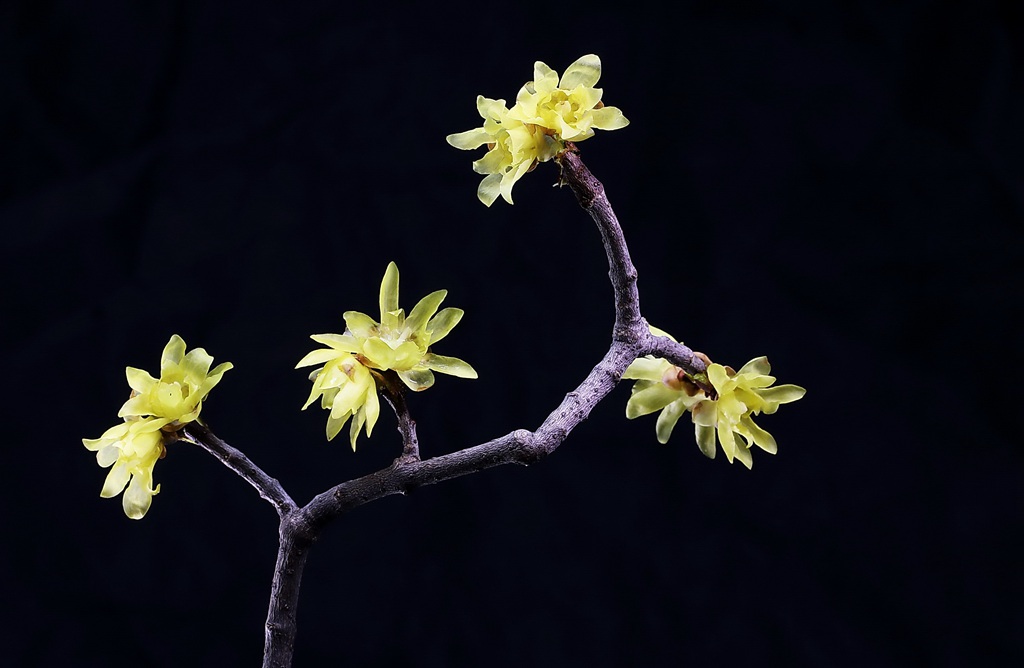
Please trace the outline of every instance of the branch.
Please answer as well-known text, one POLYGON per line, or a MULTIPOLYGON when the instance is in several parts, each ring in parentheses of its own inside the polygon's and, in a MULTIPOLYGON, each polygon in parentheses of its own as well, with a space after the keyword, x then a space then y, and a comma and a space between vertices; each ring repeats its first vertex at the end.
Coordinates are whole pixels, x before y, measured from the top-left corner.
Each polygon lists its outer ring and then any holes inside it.
MULTIPOLYGON (((675 365, 682 368, 692 375, 705 373, 707 366, 705 361, 696 353, 686 346, 667 338, 650 334, 647 354, 663 358, 675 365)), ((711 393, 715 392, 712 387, 711 393)))
POLYGON ((274 506, 280 517, 296 510, 297 506, 278 481, 268 475, 241 452, 216 436, 205 426, 196 421, 189 424, 183 428, 183 439, 198 445, 215 456, 226 466, 252 485, 260 495, 274 506))
POLYGON ((395 411, 404 451, 388 468, 340 484, 314 497, 305 507, 298 508, 276 480, 268 476, 241 453, 214 436, 207 428, 193 423, 184 433, 255 487, 263 497, 275 505, 281 517, 280 542, 266 626, 264 667, 286 668, 291 665, 296 629, 295 615, 301 578, 308 549, 327 525, 342 514, 375 500, 505 464, 531 465, 552 453, 618 383, 627 366, 640 356, 651 354, 663 357, 694 375, 704 372, 705 362, 686 346, 652 334, 640 313, 636 271, 630 258, 622 230, 600 183, 583 164, 572 144, 557 160, 561 169, 560 182, 570 186, 580 204, 598 225, 609 264, 609 275, 613 288, 616 314, 610 349, 579 385, 571 391, 535 431, 516 430, 488 442, 422 461, 416 431, 405 401, 404 388, 393 372, 380 373, 382 393, 395 411))
POLYGON ((641 317, 637 287, 637 272, 631 261, 625 239, 618 221, 606 196, 603 184, 596 178, 582 162, 575 146, 567 141, 567 149, 556 158, 561 171, 560 182, 569 185, 582 208, 588 212, 599 228, 609 264, 609 275, 614 291, 616 317, 613 332, 613 340, 636 341, 647 335, 647 326, 641 317))

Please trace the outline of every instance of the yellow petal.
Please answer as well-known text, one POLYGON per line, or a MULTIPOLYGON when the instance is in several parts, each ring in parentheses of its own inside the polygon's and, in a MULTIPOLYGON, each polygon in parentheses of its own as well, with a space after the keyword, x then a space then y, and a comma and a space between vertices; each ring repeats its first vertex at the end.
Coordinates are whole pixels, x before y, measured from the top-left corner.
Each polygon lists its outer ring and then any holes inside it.
POLYGON ((399 297, 399 272, 396 264, 392 261, 388 266, 381 284, 379 297, 382 324, 387 314, 399 309, 398 301, 399 297))
POLYGON ((414 391, 422 391, 432 386, 434 382, 434 378, 433 374, 429 369, 423 368, 415 368, 409 370, 399 371, 398 374, 400 378, 407 387, 414 391))
POLYGON ((666 406, 659 415, 656 425, 656 430, 658 441, 663 444, 667 443, 676 424, 679 419, 686 411, 685 405, 680 401, 676 401, 666 406))
POLYGON ((464 314, 464 310, 450 307, 441 310, 427 323, 426 330, 429 335, 429 344, 433 344, 445 338, 450 332, 460 321, 464 314))
POLYGON ((478 377, 477 372, 466 362, 458 358, 432 354, 427 354, 423 359, 423 363, 428 369, 462 378, 475 379, 478 377))
POLYGON ((572 90, 579 86, 592 87, 596 85, 601 75, 601 60, 596 54, 586 54, 567 67, 557 86, 564 90, 572 90))
POLYGON ((421 329, 425 329, 428 321, 437 311, 441 302, 446 298, 447 290, 439 290, 429 294, 421 299, 414 307, 407 317, 405 324, 406 330, 414 334, 421 329))
POLYGON ((471 150, 493 141, 493 137, 483 128, 477 128, 463 132, 453 134, 446 136, 446 141, 454 147, 463 150, 471 150))

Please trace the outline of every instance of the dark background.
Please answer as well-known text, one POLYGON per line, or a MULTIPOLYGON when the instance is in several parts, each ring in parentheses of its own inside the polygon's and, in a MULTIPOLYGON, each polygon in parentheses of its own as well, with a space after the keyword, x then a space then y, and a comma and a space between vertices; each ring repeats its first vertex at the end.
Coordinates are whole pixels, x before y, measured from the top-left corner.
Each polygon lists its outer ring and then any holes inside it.
POLYGON ((442 286, 467 316, 437 351, 465 358, 480 372, 476 382, 442 376, 430 391, 410 398, 426 457, 538 425, 605 352, 612 322, 611 294, 598 232, 546 164, 515 186, 516 206, 478 204, 472 154, 446 146, 444 136, 476 126, 475 95, 512 99, 538 58, 560 71, 583 53, 601 55, 606 102, 621 107, 632 124, 581 144, 583 158, 605 185, 632 247, 645 317, 716 360, 736 365, 768 353, 780 381, 806 386, 807 398, 760 420, 781 445, 775 458, 756 451, 753 471, 701 456, 684 421, 668 446, 655 440, 654 417, 626 421, 627 386, 619 387, 552 457, 532 468, 502 467, 362 507, 333 524, 309 557, 299 615, 296 666, 1020 665, 1024 658, 1024 466, 1019 407, 1024 190, 1024 18, 1017 2, 682 2, 677 15, 629 2, 614 10, 579 4, 401 6, 384 3, 9 2, 0 9, 0 203, 5 401, 2 568, 4 664, 21 666, 211 666, 259 664, 277 518, 252 489, 200 449, 178 444, 155 469, 162 490, 143 522, 128 521, 117 501, 97 497, 105 474, 79 442, 112 426, 127 394, 123 366, 158 369, 160 351, 172 332, 234 365, 202 412, 216 432, 277 477, 300 504, 335 483, 386 466, 401 447, 388 414, 354 455, 343 438, 326 443, 323 410, 299 412, 309 381, 293 364, 314 346, 309 333, 342 330, 344 309, 375 313, 378 284, 390 259, 401 268, 403 307, 442 286))

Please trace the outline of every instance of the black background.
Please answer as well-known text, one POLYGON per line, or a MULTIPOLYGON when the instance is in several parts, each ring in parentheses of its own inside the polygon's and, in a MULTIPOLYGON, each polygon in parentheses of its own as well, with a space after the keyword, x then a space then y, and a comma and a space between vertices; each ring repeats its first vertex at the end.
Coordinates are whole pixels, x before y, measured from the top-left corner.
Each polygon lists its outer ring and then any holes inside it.
POLYGON ((1024 470, 1019 403, 1024 124, 1023 16, 1016 2, 682 2, 677 14, 629 2, 614 10, 574 3, 401 6, 384 3, 10 2, 0 10, 0 224, 3 230, 4 530, 5 664, 23 666, 256 666, 276 545, 276 515, 249 487, 197 447, 175 445, 155 471, 163 490, 141 523, 97 495, 105 475, 79 441, 103 433, 127 395, 123 366, 158 369, 160 351, 172 332, 234 365, 203 410, 212 428, 282 482, 301 504, 333 484, 386 466, 401 447, 388 414, 354 455, 343 438, 326 443, 323 410, 298 411, 309 390, 305 372, 292 369, 316 332, 341 331, 344 309, 375 314, 377 288, 389 260, 400 266, 403 307, 442 286, 467 316, 437 351, 465 358, 480 372, 476 382, 441 376, 433 389, 410 398, 425 457, 455 450, 540 422, 604 354, 613 312, 604 256, 593 224, 545 164, 515 186, 516 205, 478 203, 472 153, 449 148, 443 137, 476 126, 475 95, 512 99, 538 58, 560 71, 584 52, 602 56, 605 102, 621 107, 632 124, 581 144, 583 159, 605 185, 632 247, 645 317, 716 360, 737 365, 767 353, 780 381, 806 386, 807 398, 760 420, 781 444, 777 457, 755 452, 754 471, 701 456, 684 421, 668 446, 656 442, 653 417, 626 421, 627 384, 618 388, 551 458, 532 468, 503 467, 365 506, 336 522, 313 550, 304 578, 296 656, 297 666, 1019 665, 1024 658, 1024 470))

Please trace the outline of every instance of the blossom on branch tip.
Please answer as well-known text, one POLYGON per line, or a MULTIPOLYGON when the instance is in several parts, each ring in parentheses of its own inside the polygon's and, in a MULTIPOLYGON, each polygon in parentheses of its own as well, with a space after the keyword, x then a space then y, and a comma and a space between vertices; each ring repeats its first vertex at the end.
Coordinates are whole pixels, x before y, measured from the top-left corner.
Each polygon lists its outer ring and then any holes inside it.
POLYGON ((152 416, 168 419, 172 426, 182 426, 198 418, 203 402, 209 393, 220 381, 224 373, 234 367, 228 361, 209 371, 214 358, 202 348, 197 348, 185 353, 186 345, 180 336, 175 334, 170 339, 163 350, 159 380, 143 370, 131 367, 126 368, 127 382, 132 389, 132 396, 121 408, 118 415, 125 418, 152 416))
POLYGON ((626 408, 626 417, 630 419, 661 410, 656 426, 658 441, 666 444, 680 416, 689 411, 692 416, 698 446, 707 457, 715 458, 717 440, 730 463, 737 459, 749 469, 752 465, 751 446, 756 445, 772 455, 777 451, 775 439, 753 421, 752 416, 774 413, 781 404, 793 402, 805 396, 804 388, 789 384, 771 387, 775 380, 766 357, 754 358, 738 371, 715 363, 708 364, 705 375, 717 396, 709 397, 684 370, 663 359, 649 356, 634 361, 622 376, 636 381, 626 408))
POLYGON ((399 271, 392 261, 388 266, 381 284, 379 299, 380 322, 358 311, 345 311, 346 331, 342 334, 316 334, 312 339, 329 347, 310 351, 295 367, 322 365, 311 374, 313 385, 303 410, 320 396, 322 408, 331 410, 327 425, 327 438, 331 441, 350 418, 350 441, 354 451, 359 430, 364 427, 369 438, 380 411, 376 385, 379 372, 394 371, 408 389, 421 392, 434 384, 434 371, 464 378, 477 378, 477 372, 464 360, 430 353, 430 346, 446 337, 462 318, 464 311, 456 308, 437 309, 447 294, 445 290, 434 291, 419 301, 407 315, 398 305, 399 271))
POLYGON ((486 175, 477 190, 478 198, 489 207, 500 194, 511 205, 511 190, 515 183, 538 163, 549 161, 565 149, 565 141, 580 142, 594 135, 594 129, 614 130, 625 126, 629 123, 618 108, 604 106, 601 100, 602 90, 594 87, 601 75, 601 63, 598 56, 591 54, 580 58, 568 67, 562 76, 542 62, 537 61, 534 66, 534 80, 526 83, 517 94, 515 105, 509 110, 503 99, 495 100, 481 96, 477 96, 477 109, 484 122, 482 127, 447 136, 447 142, 458 149, 471 150, 486 144, 489 151, 472 165, 475 172, 486 175))
POLYGON ((203 402, 232 364, 223 363, 210 370, 213 359, 204 349, 198 348, 186 353, 186 343, 176 333, 170 339, 162 352, 160 378, 155 378, 145 371, 132 367, 126 367, 127 381, 132 390, 130 398, 124 403, 118 413, 125 421, 109 429, 98 439, 82 439, 86 448, 97 453, 97 461, 102 468, 111 467, 101 491, 101 497, 110 498, 124 491, 123 506, 125 514, 132 519, 141 519, 150 508, 152 497, 159 492, 160 486, 153 487, 153 471, 156 461, 165 455, 165 440, 173 440, 172 434, 199 417, 203 402))

